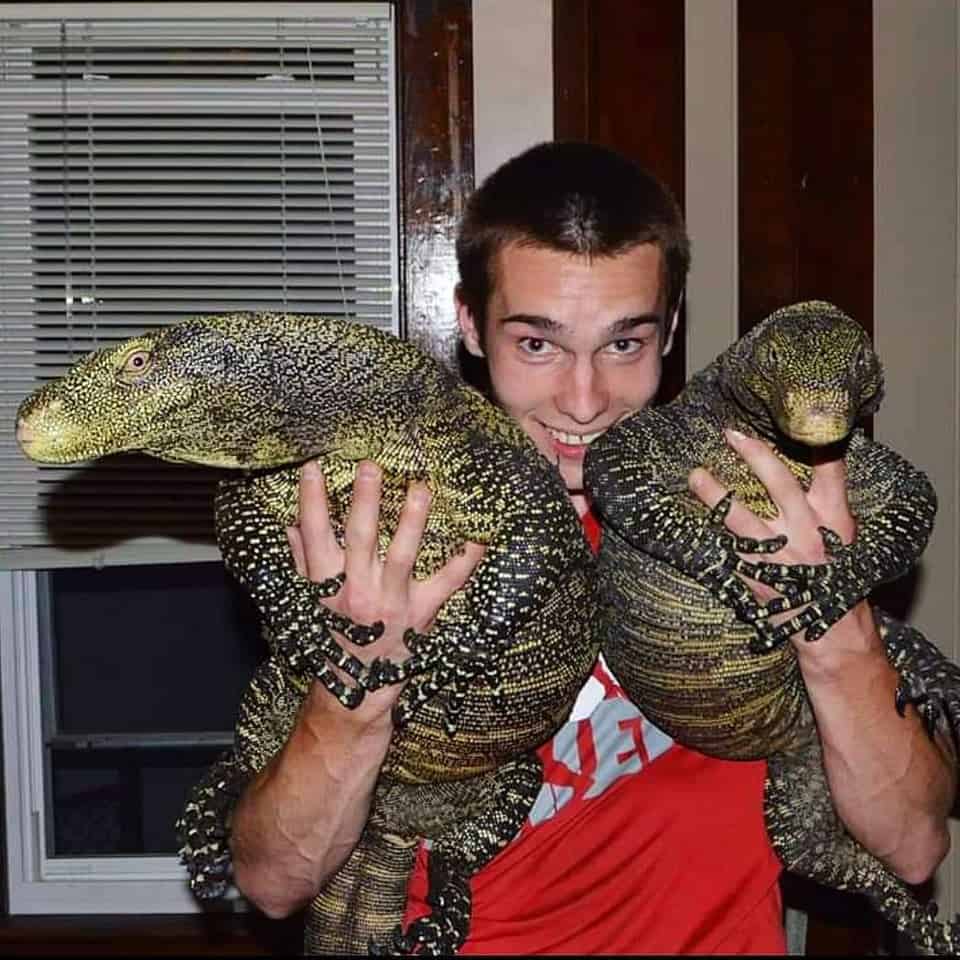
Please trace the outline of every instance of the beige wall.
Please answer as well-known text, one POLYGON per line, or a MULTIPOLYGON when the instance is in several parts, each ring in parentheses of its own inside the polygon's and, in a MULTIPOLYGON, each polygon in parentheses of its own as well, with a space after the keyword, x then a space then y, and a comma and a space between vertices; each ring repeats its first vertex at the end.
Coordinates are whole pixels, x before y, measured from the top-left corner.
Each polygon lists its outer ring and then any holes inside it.
POLYGON ((737 157, 737 55, 736 0, 686 0, 685 17, 686 217, 692 245, 692 263, 687 289, 687 375, 698 372, 736 339, 738 330, 737 157))
POLYGON ((529 146, 553 137, 552 0, 473 0, 474 108, 475 136, 475 171, 477 183, 502 162, 529 146))
MULTIPOLYGON (((921 563, 917 596, 911 619, 956 662, 960 662, 958 639, 960 576, 958 571, 960 447, 958 432, 958 301, 957 296, 958 162, 958 0, 874 0, 875 100, 875 338, 886 369, 887 399, 876 419, 876 436, 927 470, 938 492, 939 508, 935 533, 921 563)), ((942 917, 960 911, 960 831, 954 828, 953 851, 937 877, 942 917)))

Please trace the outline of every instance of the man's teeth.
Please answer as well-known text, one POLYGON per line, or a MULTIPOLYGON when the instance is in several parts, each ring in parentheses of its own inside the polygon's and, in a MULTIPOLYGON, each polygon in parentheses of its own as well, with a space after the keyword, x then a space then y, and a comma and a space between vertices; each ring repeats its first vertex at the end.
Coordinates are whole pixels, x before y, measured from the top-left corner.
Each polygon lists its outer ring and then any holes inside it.
POLYGON ((602 435, 603 431, 599 431, 580 435, 557 430, 551 428, 547 428, 549 433, 556 439, 563 444, 572 446, 589 444, 602 435))

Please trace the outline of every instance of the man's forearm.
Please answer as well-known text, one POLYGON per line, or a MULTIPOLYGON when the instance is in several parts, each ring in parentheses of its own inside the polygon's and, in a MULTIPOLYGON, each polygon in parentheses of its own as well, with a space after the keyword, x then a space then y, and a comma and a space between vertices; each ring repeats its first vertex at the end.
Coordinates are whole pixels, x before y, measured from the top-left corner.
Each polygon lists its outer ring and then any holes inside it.
POLYGON ((349 855, 358 840, 369 812, 373 791, 393 731, 387 714, 380 713, 368 722, 337 704, 329 694, 315 683, 284 748, 251 783, 238 802, 231 824, 231 847, 236 885, 257 907, 271 917, 285 917, 305 905, 349 855))
POLYGON ((867 603, 862 603, 815 643, 798 643, 801 667, 818 724, 831 793, 839 815, 854 836, 907 882, 922 882, 930 876, 950 848, 946 820, 953 803, 956 786, 952 747, 946 741, 928 736, 918 715, 911 707, 902 718, 893 707, 898 675, 887 659, 867 603))

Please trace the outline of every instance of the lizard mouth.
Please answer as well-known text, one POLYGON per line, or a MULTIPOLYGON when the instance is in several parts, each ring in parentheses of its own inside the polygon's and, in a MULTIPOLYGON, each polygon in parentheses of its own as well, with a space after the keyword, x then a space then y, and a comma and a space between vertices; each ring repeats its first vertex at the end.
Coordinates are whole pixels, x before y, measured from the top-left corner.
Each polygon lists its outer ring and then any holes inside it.
POLYGON ((25 456, 37 462, 60 463, 75 462, 83 458, 83 451, 75 450, 74 437, 69 424, 57 417, 58 409, 50 410, 39 409, 17 419, 15 438, 25 456))
POLYGON ((818 413, 789 418, 780 426, 785 435, 796 442, 809 446, 826 446, 841 441, 849 434, 851 427, 849 419, 839 414, 818 413))
POLYGON ((774 419, 779 430, 788 438, 799 444, 815 447, 827 446, 843 440, 849 435, 855 424, 856 411, 848 394, 843 390, 828 389, 815 391, 803 390, 792 390, 786 393, 781 404, 774 409, 774 419))

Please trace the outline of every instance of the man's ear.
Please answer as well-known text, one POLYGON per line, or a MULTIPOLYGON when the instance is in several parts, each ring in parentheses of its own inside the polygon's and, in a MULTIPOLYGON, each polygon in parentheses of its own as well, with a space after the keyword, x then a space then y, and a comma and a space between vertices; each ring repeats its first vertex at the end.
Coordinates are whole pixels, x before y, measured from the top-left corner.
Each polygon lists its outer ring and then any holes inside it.
POLYGON ((484 353, 481 346, 475 319, 473 313, 464 301, 461 290, 461 285, 457 284, 454 290, 454 301, 459 329, 464 346, 471 355, 478 357, 483 357, 484 353))
POLYGON ((662 356, 666 357, 672 348, 675 334, 678 324, 680 311, 683 303, 683 291, 678 301, 677 306, 667 324, 665 330, 664 343, 662 349, 662 356))

